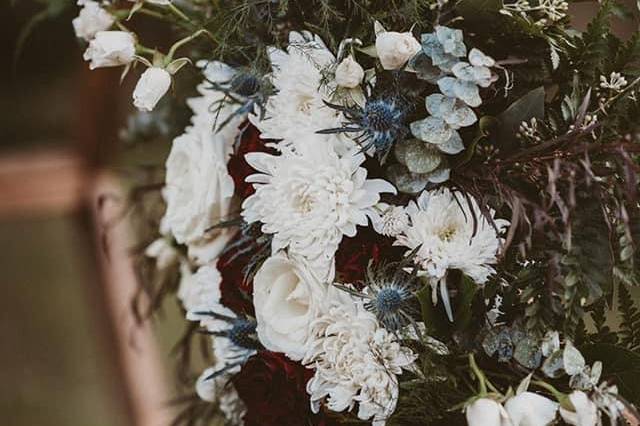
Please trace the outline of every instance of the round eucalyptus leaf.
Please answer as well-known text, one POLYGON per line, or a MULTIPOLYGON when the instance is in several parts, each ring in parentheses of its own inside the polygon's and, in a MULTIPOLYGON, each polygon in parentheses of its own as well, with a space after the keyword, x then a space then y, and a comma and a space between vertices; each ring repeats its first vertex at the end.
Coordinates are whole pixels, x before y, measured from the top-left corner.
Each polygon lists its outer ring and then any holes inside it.
POLYGON ((436 147, 416 139, 407 141, 407 146, 405 156, 405 165, 407 166, 408 170, 414 173, 429 173, 434 171, 440 164, 442 160, 442 156, 436 147))
POLYGON ((424 189, 429 181, 428 175, 424 175, 412 173, 404 166, 400 164, 393 164, 387 170, 387 176, 394 184, 400 192, 411 194, 416 194, 424 189))

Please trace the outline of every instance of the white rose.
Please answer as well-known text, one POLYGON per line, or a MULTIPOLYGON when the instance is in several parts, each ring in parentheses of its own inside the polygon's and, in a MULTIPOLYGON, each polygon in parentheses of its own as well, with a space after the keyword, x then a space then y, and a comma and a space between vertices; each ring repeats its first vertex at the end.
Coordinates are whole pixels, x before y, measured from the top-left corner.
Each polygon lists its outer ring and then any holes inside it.
POLYGON ((575 409, 574 411, 566 409, 561 406, 559 411, 560 411, 561 416, 566 423, 576 426, 595 426, 599 423, 599 419, 597 406, 593 403, 585 393, 581 391, 575 391, 569 395, 569 400, 575 409))
POLYGON ((113 25, 115 21, 114 17, 105 10, 96 1, 84 1, 78 4, 83 5, 83 7, 78 16, 72 22, 75 32, 77 37, 90 41, 98 32, 107 30, 113 25))
POLYGON ((256 314, 257 326, 257 333, 260 341, 268 350, 284 353, 293 360, 301 360, 305 355, 310 323, 316 316, 318 306, 324 292, 323 284, 317 281, 302 261, 291 259, 281 251, 266 260, 254 278, 254 291, 253 300, 256 314))
POLYGON ((469 426, 512 426, 508 415, 504 408, 495 400, 487 398, 481 398, 470 404, 466 409, 466 418, 469 426))
POLYGON ((389 32, 385 31, 377 34, 375 44, 378 57, 384 69, 389 70, 399 69, 403 66, 414 56, 421 50, 421 45, 410 32, 401 33, 397 32, 389 32))
POLYGON ((135 39, 132 34, 124 31, 101 31, 96 34, 94 39, 90 41, 90 43, 84 54, 84 59, 90 62, 90 69, 94 69, 102 67, 112 67, 130 64, 134 59, 135 51, 135 39))
POLYGON ((157 67, 150 67, 141 76, 136 86, 133 94, 134 104, 139 110, 148 112, 153 110, 159 101, 166 93, 169 89, 171 85, 171 75, 165 69, 157 67))
POLYGON ((356 60, 350 55, 343 60, 337 67, 335 71, 335 81, 337 85, 347 88, 355 88, 359 86, 364 77, 364 70, 356 60))
MULTIPOLYGON (((210 131, 208 135, 193 130, 176 138, 166 162, 165 188, 163 194, 167 205, 164 220, 177 242, 196 247, 206 246, 210 242, 205 239, 207 229, 223 220, 227 219, 231 205, 231 198, 234 192, 234 184, 226 166, 232 147, 233 139, 227 140, 210 131)), ((218 247, 209 257, 217 255, 218 247)))
POLYGON ((523 392, 518 395, 509 399, 506 403, 504 407, 508 414, 513 426, 545 426, 551 424, 555 418, 558 408, 558 404, 553 401, 535 393, 527 392, 523 392))

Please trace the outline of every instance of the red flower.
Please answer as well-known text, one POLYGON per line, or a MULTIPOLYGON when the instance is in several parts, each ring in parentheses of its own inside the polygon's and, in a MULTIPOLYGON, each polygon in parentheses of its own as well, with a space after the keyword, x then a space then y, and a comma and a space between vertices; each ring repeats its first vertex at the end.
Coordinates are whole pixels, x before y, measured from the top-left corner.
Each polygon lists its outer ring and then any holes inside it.
POLYGON ((355 284, 364 281, 366 274, 366 269, 370 261, 375 265, 381 260, 389 261, 396 261, 401 259, 403 251, 401 248, 393 246, 393 239, 382 236, 378 234, 371 228, 359 228, 356 236, 351 238, 344 237, 340 244, 335 257, 336 271, 336 280, 339 282, 355 284))
POLYGON ((266 141, 260 138, 260 131, 254 126, 248 123, 240 136, 240 140, 236 147, 235 151, 230 158, 227 167, 230 175, 234 181, 236 195, 242 199, 244 199, 255 192, 253 185, 245 182, 246 177, 256 172, 245 160, 245 154, 252 152, 261 152, 276 153, 273 149, 265 146, 266 141))
MULTIPOLYGON (((254 315, 254 309, 252 301, 253 287, 253 282, 251 278, 246 275, 247 267, 252 258, 253 252, 238 255, 238 251, 242 250, 244 245, 236 248, 229 250, 222 254, 218 260, 217 267, 220 272, 222 279, 220 286, 221 292, 221 300, 222 304, 239 314, 254 315)), ((237 236, 228 244, 232 244, 237 236)))
POLYGON ((300 426, 325 424, 322 415, 314 415, 310 409, 309 397, 306 391, 306 384, 313 375, 313 371, 305 368, 299 363, 291 361, 283 354, 266 351, 261 351, 247 361, 240 372, 233 379, 234 386, 247 408, 247 412, 244 418, 245 426, 300 426))

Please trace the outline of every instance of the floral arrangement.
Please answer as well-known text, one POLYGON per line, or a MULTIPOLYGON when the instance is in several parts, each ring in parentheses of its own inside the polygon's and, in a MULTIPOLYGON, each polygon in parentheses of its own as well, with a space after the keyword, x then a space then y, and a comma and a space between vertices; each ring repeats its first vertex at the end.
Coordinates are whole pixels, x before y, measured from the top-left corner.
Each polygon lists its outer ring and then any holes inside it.
POLYGON ((171 141, 167 161, 133 188, 131 202, 150 229, 139 260, 144 286, 157 308, 164 297, 179 297, 189 325, 181 346, 182 375, 191 393, 176 424, 283 425, 332 425, 345 424, 514 426, 640 424, 640 309, 631 296, 639 282, 640 206, 638 202, 640 155, 640 32, 623 41, 613 34, 610 20, 623 6, 612 0, 602 0, 586 31, 573 29, 564 0, 304 0, 167 0, 107 1, 79 0, 80 13, 73 23, 77 36, 88 44, 84 56, 91 68, 122 67, 124 76, 138 66, 144 69, 133 92, 134 113, 122 135, 128 142, 171 141), (204 340, 209 368, 194 372, 192 344, 204 340), (151 25, 161 25, 159 41, 146 42, 151 25))

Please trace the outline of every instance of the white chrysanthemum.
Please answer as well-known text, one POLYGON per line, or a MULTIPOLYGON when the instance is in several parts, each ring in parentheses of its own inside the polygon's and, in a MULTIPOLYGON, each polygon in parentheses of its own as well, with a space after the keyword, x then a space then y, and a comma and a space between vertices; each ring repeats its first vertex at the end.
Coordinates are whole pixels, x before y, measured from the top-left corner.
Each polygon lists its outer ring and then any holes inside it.
MULTIPOLYGON (((336 84, 323 82, 323 72, 335 63, 335 58, 319 37, 308 32, 290 32, 289 37, 289 45, 286 51, 271 47, 268 51, 272 67, 271 82, 277 92, 267 100, 264 110, 249 118, 261 132, 261 137, 265 139, 284 140, 286 144, 294 144, 305 143, 308 136, 313 135, 320 130, 340 127, 342 123, 342 114, 324 103, 330 100, 336 84)), ((345 135, 323 135, 321 139, 329 142, 344 152, 355 145, 345 135)))
MULTIPOLYGON (((428 192, 423 192, 415 202, 411 202, 406 210, 410 218, 411 225, 397 238, 396 244, 405 246, 412 250, 418 249, 414 259, 421 270, 419 274, 430 277, 434 282, 444 278, 448 270, 453 269, 459 270, 479 284, 485 283, 490 275, 495 272, 491 265, 496 263, 498 251, 502 241, 494 228, 482 214, 474 199, 459 196, 457 200, 449 190, 445 188, 428 192)), ((507 221, 495 218, 495 225, 501 233, 508 224, 507 221)))
MULTIPOLYGON (((177 242, 189 246, 189 254, 201 265, 217 256, 227 240, 228 232, 206 233, 207 229, 228 217, 234 192, 234 183, 227 170, 227 163, 233 149, 233 145, 239 132, 238 128, 244 116, 235 117, 220 130, 217 126, 228 118, 235 110, 233 106, 221 103, 225 95, 221 92, 212 89, 210 83, 204 82, 198 88, 201 96, 187 100, 194 113, 191 126, 187 128, 185 133, 174 140, 171 152, 166 163, 166 186, 163 194, 168 204, 164 220, 177 242)), ((228 67, 219 64, 207 67, 206 74, 208 78, 214 79, 216 75, 226 78, 230 71, 228 67)))
POLYGON ((395 188, 389 183, 380 179, 367 179, 367 170, 360 166, 365 159, 362 154, 339 157, 328 144, 312 142, 299 147, 295 151, 287 148, 278 156, 262 153, 251 153, 246 156, 248 163, 260 173, 249 176, 246 181, 255 183, 256 192, 244 201, 242 215, 248 223, 263 222, 262 232, 273 235, 272 253, 288 248, 290 255, 302 256, 315 267, 327 268, 331 263, 343 235, 351 237, 355 235, 357 225, 366 226, 369 218, 378 221, 378 215, 373 207, 380 200, 380 193, 395 193, 395 188))
POLYGON ((380 213, 380 220, 373 222, 373 226, 376 232, 384 236, 395 237, 402 233, 409 225, 409 217, 405 210, 405 208, 401 206, 395 206, 384 203, 379 203, 376 208, 380 213))
POLYGON ((410 349, 400 346, 394 335, 378 325, 374 315, 366 310, 361 301, 332 286, 327 297, 325 312, 312 325, 311 329, 313 338, 309 343, 304 363, 315 370, 314 377, 307 383, 307 391, 310 395, 312 410, 318 412, 321 404, 325 403, 330 410, 340 412, 352 408, 358 403, 358 417, 363 420, 373 419, 373 425, 384 425, 386 420, 395 410, 399 391, 397 375, 401 374, 403 368, 407 368, 415 361, 415 356, 410 349))

